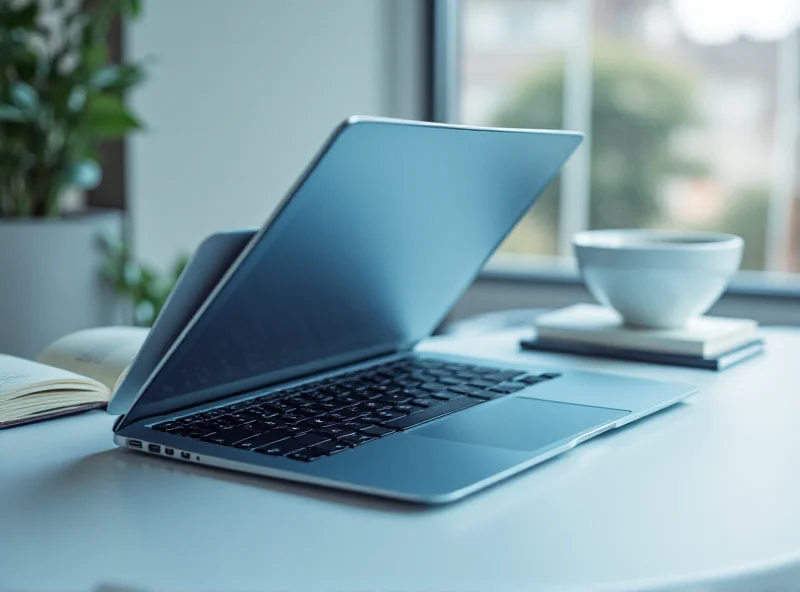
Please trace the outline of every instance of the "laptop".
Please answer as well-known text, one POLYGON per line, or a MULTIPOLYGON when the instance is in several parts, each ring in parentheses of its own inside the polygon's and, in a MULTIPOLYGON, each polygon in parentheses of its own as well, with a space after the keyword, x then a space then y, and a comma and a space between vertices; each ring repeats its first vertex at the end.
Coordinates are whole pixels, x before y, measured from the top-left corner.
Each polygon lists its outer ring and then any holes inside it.
POLYGON ((695 388, 681 384, 416 351, 414 346, 431 334, 492 254, 556 174, 583 138, 578 133, 470 127, 374 118, 350 118, 335 130, 269 221, 224 257, 233 259, 141 385, 113 429, 116 444, 139 452, 192 463, 426 504, 450 503, 535 465, 597 435, 663 409, 692 394, 695 388))

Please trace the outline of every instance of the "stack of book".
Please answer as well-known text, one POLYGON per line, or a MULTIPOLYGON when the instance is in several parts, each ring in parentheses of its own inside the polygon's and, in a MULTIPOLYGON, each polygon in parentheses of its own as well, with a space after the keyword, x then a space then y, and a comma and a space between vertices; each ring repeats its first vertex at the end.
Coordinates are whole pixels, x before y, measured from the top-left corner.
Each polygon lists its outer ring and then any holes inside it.
POLYGON ((758 334, 758 325, 754 320, 713 317, 701 317, 693 319, 682 329, 653 329, 635 328, 624 325, 619 315, 613 310, 597 305, 580 304, 543 315, 535 321, 536 337, 520 342, 523 349, 604 357, 645 362, 721 370, 758 355, 764 351, 764 343, 758 334))

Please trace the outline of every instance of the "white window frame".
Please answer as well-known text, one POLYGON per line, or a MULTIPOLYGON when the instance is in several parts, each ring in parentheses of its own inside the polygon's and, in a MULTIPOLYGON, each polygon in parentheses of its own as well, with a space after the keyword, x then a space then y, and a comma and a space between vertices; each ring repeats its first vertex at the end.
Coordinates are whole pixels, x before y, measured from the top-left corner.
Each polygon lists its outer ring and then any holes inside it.
MULTIPOLYGON (((778 63, 779 81, 773 150, 783 158, 774 158, 770 178, 770 198, 767 240, 767 272, 741 271, 731 284, 727 293, 751 297, 760 296, 800 297, 800 275, 774 272, 782 263, 781 246, 788 242, 792 231, 790 223, 796 158, 800 125, 800 28, 781 43, 778 63)), ((578 283, 580 279, 571 256, 570 238, 574 233, 587 228, 589 205, 589 155, 590 137, 565 166, 562 178, 562 196, 559 220, 558 257, 498 253, 488 263, 479 281, 488 281, 509 279, 545 283, 578 283)), ((433 80, 432 89, 433 121, 454 122, 459 120, 458 101, 460 62, 460 0, 433 0, 433 80)), ((572 0, 581 14, 580 35, 586 42, 568 52, 564 99, 565 128, 591 130, 591 102, 592 0, 572 0)))

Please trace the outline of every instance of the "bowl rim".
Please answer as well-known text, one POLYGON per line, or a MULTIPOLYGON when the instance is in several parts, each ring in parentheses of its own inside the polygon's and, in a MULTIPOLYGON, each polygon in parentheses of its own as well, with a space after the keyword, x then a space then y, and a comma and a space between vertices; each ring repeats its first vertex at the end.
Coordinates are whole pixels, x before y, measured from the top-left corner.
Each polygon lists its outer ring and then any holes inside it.
POLYGON ((572 243, 575 247, 579 247, 610 251, 671 252, 725 251, 743 248, 744 242, 740 236, 732 234, 719 232, 686 230, 652 229, 604 229, 582 231, 575 233, 572 238, 572 243), (668 242, 677 240, 698 241, 696 242, 668 242))

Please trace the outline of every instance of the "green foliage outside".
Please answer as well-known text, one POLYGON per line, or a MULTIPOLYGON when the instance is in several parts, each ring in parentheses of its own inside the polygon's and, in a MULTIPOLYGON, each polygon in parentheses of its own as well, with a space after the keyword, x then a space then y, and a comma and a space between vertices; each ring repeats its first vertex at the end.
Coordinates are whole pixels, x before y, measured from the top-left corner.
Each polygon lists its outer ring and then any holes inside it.
POLYGON ((104 277, 120 295, 130 302, 133 307, 134 321, 136 325, 150 327, 156 319, 178 279, 188 263, 188 256, 182 255, 178 258, 170 269, 164 272, 135 260, 131 253, 129 245, 110 236, 102 236, 101 241, 105 256, 102 272, 104 277))
MULTIPOLYGON (((629 47, 613 45, 599 45, 594 51, 591 149, 590 228, 648 227, 660 220, 659 187, 664 178, 676 175, 696 176, 704 172, 704 163, 680 158, 671 147, 672 133, 697 121, 691 75, 673 65, 629 47)), ((512 95, 512 99, 496 115, 490 123, 501 127, 563 128, 564 60, 556 59, 537 68, 512 95)), ((534 249, 552 254, 556 253, 560 182, 556 179, 504 246, 506 250, 528 252, 534 249)))

